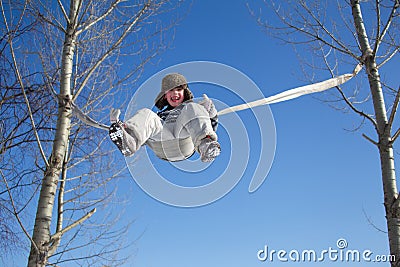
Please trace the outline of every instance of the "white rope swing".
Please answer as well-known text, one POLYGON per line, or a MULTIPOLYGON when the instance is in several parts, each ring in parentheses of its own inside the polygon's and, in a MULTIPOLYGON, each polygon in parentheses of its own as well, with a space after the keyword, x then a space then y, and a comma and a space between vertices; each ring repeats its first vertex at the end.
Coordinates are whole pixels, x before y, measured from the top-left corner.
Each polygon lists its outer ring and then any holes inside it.
MULTIPOLYGON (((360 62, 355 68, 352 73, 345 74, 320 82, 287 90, 272 96, 254 101, 230 107, 222 110, 218 112, 219 116, 226 114, 259 106, 281 102, 296 98, 305 95, 324 91, 340 85, 345 83, 358 74, 361 69, 363 65, 360 62)), ((73 111, 79 119, 88 125, 104 130, 109 131, 109 126, 98 122, 94 120, 87 115, 82 112, 73 102, 72 105, 73 111)))
POLYGON ((218 115, 222 115, 230 113, 263 105, 276 103, 285 101, 309 94, 324 91, 343 84, 358 74, 358 72, 362 69, 362 65, 360 62, 355 68, 351 74, 344 74, 337 77, 333 78, 317 83, 309 85, 299 87, 285 91, 269 97, 247 103, 238 105, 224 109, 218 112, 218 115))
POLYGON ((109 131, 109 126, 106 125, 98 122, 91 118, 82 111, 72 102, 71 107, 72 105, 72 110, 79 119, 86 124, 93 127, 104 130, 109 131))

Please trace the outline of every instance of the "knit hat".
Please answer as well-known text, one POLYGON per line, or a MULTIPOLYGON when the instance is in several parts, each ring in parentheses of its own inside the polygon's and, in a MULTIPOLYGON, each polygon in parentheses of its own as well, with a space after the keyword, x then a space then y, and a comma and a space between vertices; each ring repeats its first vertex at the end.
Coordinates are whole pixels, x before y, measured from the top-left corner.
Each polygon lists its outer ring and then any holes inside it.
MULTIPOLYGON (((187 85, 187 82, 185 78, 182 74, 178 73, 170 73, 165 76, 162 80, 161 89, 160 93, 158 94, 155 100, 155 106, 160 109, 161 109, 169 103, 164 99, 164 97, 165 93, 170 90, 176 87, 183 85, 187 85)), ((193 95, 187 86, 186 86, 184 94, 184 102, 193 98, 193 95)))

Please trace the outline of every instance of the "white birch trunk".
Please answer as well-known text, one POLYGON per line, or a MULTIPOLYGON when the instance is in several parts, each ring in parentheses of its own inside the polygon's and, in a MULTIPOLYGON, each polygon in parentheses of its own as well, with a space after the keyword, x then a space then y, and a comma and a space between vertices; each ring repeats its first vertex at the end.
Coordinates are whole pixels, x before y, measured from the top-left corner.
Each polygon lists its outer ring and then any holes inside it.
POLYGON ((377 125, 377 131, 379 139, 378 147, 380 156, 381 170, 384 194, 384 203, 386 214, 390 251, 391 255, 395 256, 396 261, 391 263, 394 266, 400 266, 399 262, 400 258, 400 213, 398 195, 398 191, 396 183, 396 178, 393 151, 391 140, 391 130, 388 124, 387 113, 382 90, 379 73, 374 55, 369 43, 362 16, 360 5, 360 0, 351 0, 353 17, 363 55, 365 59, 365 65, 372 97, 377 125))
POLYGON ((71 96, 71 84, 73 60, 75 48, 75 35, 76 19, 78 11, 78 1, 71 0, 70 9, 69 20, 62 53, 62 65, 60 81, 59 105, 57 122, 51 157, 42 182, 33 232, 33 240, 34 244, 32 245, 28 262, 28 267, 45 267, 49 256, 50 239, 51 235, 50 227, 52 219, 55 198, 58 183, 64 159, 68 144, 68 140, 70 132, 70 127, 71 109, 69 103, 71 96))

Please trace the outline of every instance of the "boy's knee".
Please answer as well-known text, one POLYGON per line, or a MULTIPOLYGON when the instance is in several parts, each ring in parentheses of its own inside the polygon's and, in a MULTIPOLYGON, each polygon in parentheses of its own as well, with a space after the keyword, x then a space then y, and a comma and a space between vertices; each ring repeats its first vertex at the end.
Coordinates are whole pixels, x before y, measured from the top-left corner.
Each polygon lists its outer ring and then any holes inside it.
POLYGON ((125 122, 126 130, 129 134, 133 136, 138 140, 138 144, 141 145, 145 143, 147 139, 155 135, 161 131, 163 127, 160 118, 152 110, 145 108, 136 112, 134 116, 125 122))

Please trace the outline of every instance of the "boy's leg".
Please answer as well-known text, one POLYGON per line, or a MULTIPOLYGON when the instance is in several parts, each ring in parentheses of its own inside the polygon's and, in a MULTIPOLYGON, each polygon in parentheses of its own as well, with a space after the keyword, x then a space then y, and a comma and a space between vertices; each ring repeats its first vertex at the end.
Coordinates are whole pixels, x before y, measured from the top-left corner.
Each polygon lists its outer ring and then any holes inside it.
POLYGON ((212 127, 210 118, 207 112, 204 107, 196 103, 187 103, 182 109, 181 113, 178 117, 175 124, 174 130, 174 134, 177 138, 183 133, 188 132, 192 138, 193 142, 196 148, 200 144, 201 140, 208 136, 213 140, 217 141, 217 136, 212 127))
POLYGON ((154 112, 149 109, 144 108, 140 110, 131 118, 124 123, 120 123, 114 124, 110 127, 110 136, 112 140, 117 146, 125 156, 129 156, 133 154, 151 137, 159 133, 162 129, 162 124, 160 119, 154 112))
POLYGON ((201 160, 207 162, 214 160, 214 158, 220 154, 220 146, 217 140, 218 138, 212 127, 210 118, 208 113, 204 107, 196 103, 187 103, 183 109, 181 113, 177 119, 174 131, 175 136, 178 137, 182 133, 186 131, 190 134, 196 149, 201 155, 201 160))

